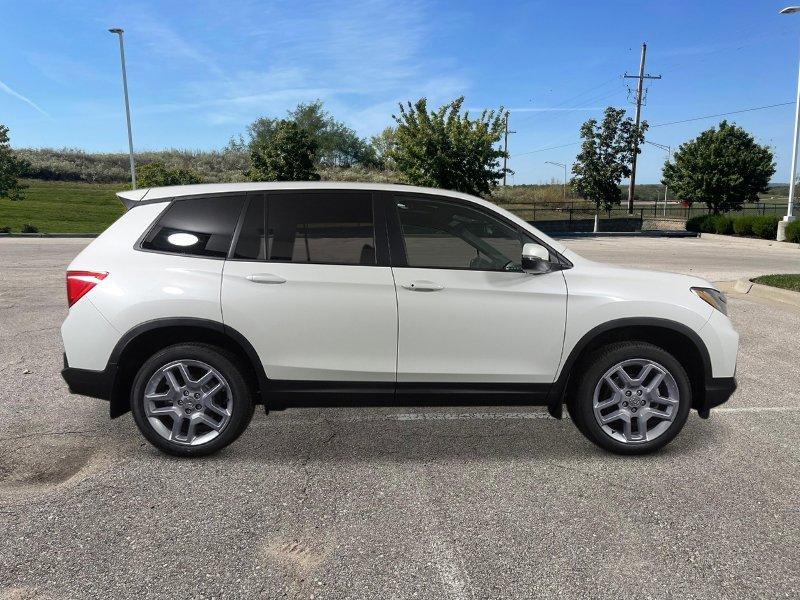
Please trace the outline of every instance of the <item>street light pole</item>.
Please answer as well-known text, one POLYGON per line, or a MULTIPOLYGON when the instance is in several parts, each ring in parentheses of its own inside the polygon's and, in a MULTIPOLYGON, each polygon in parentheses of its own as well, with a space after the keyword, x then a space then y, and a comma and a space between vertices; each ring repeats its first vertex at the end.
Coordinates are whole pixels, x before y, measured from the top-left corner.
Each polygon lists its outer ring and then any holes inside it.
POLYGON ((119 40, 121 65, 125 105, 128 137, 130 165, 131 173, 132 189, 136 189, 136 175, 133 148, 131 123, 128 92, 123 38, 124 30, 120 28, 112 28, 108 31, 119 36, 119 40))
MULTIPOLYGON (((793 207, 795 190, 798 149, 798 135, 800 127, 800 63, 798 66, 798 75, 795 118, 793 133, 793 144, 790 179, 789 186, 789 196, 786 216, 778 224, 777 237, 777 241, 786 241, 786 228, 789 223, 794 221, 796 218, 793 214, 793 207)), ((800 7, 796 6, 790 6, 781 10, 779 14, 792 14, 800 11, 800 7)))
POLYGON ((567 166, 566 164, 550 161, 545 161, 546 164, 550 164, 563 167, 564 171, 563 190, 563 199, 565 203, 566 201, 567 179, 567 166))

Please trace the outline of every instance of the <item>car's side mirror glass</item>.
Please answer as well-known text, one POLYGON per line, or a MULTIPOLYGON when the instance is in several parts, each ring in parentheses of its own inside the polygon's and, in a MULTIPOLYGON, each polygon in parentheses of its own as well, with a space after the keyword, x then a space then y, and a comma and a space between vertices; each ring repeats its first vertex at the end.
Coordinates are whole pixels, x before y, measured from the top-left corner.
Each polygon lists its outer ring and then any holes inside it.
POLYGON ((531 274, 539 274, 551 271, 550 256, 548 249, 538 244, 532 243, 523 244, 521 262, 522 270, 531 274))

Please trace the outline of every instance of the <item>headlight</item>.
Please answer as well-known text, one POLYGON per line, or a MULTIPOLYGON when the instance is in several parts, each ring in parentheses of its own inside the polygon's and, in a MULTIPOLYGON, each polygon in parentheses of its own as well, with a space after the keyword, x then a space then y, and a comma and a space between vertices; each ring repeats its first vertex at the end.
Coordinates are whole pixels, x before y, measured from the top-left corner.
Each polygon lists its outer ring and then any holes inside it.
POLYGON ((691 291, 704 301, 727 316, 727 300, 725 294, 713 288, 709 288, 691 287, 691 291))

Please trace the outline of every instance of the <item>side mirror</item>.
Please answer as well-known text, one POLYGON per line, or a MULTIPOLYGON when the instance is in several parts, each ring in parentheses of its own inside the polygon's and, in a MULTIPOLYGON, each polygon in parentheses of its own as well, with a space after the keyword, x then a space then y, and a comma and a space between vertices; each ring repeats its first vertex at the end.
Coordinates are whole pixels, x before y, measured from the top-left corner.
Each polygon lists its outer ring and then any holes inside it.
POLYGON ((551 268, 549 252, 545 247, 535 243, 527 243, 523 245, 521 262, 522 270, 527 273, 532 274, 541 274, 549 272, 551 268))

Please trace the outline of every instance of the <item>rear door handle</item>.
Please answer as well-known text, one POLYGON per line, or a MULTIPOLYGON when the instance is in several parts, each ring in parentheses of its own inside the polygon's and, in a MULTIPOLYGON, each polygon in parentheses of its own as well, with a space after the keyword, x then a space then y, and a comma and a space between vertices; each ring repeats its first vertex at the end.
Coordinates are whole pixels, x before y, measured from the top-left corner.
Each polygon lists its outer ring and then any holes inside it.
POLYGON ((255 283, 268 284, 281 284, 286 282, 286 279, 276 275, 268 273, 263 273, 261 274, 253 274, 246 276, 248 280, 255 283))
POLYGON ((402 284, 403 288, 413 291, 429 292, 440 291, 444 289, 444 286, 434 282, 426 280, 417 280, 402 284))

